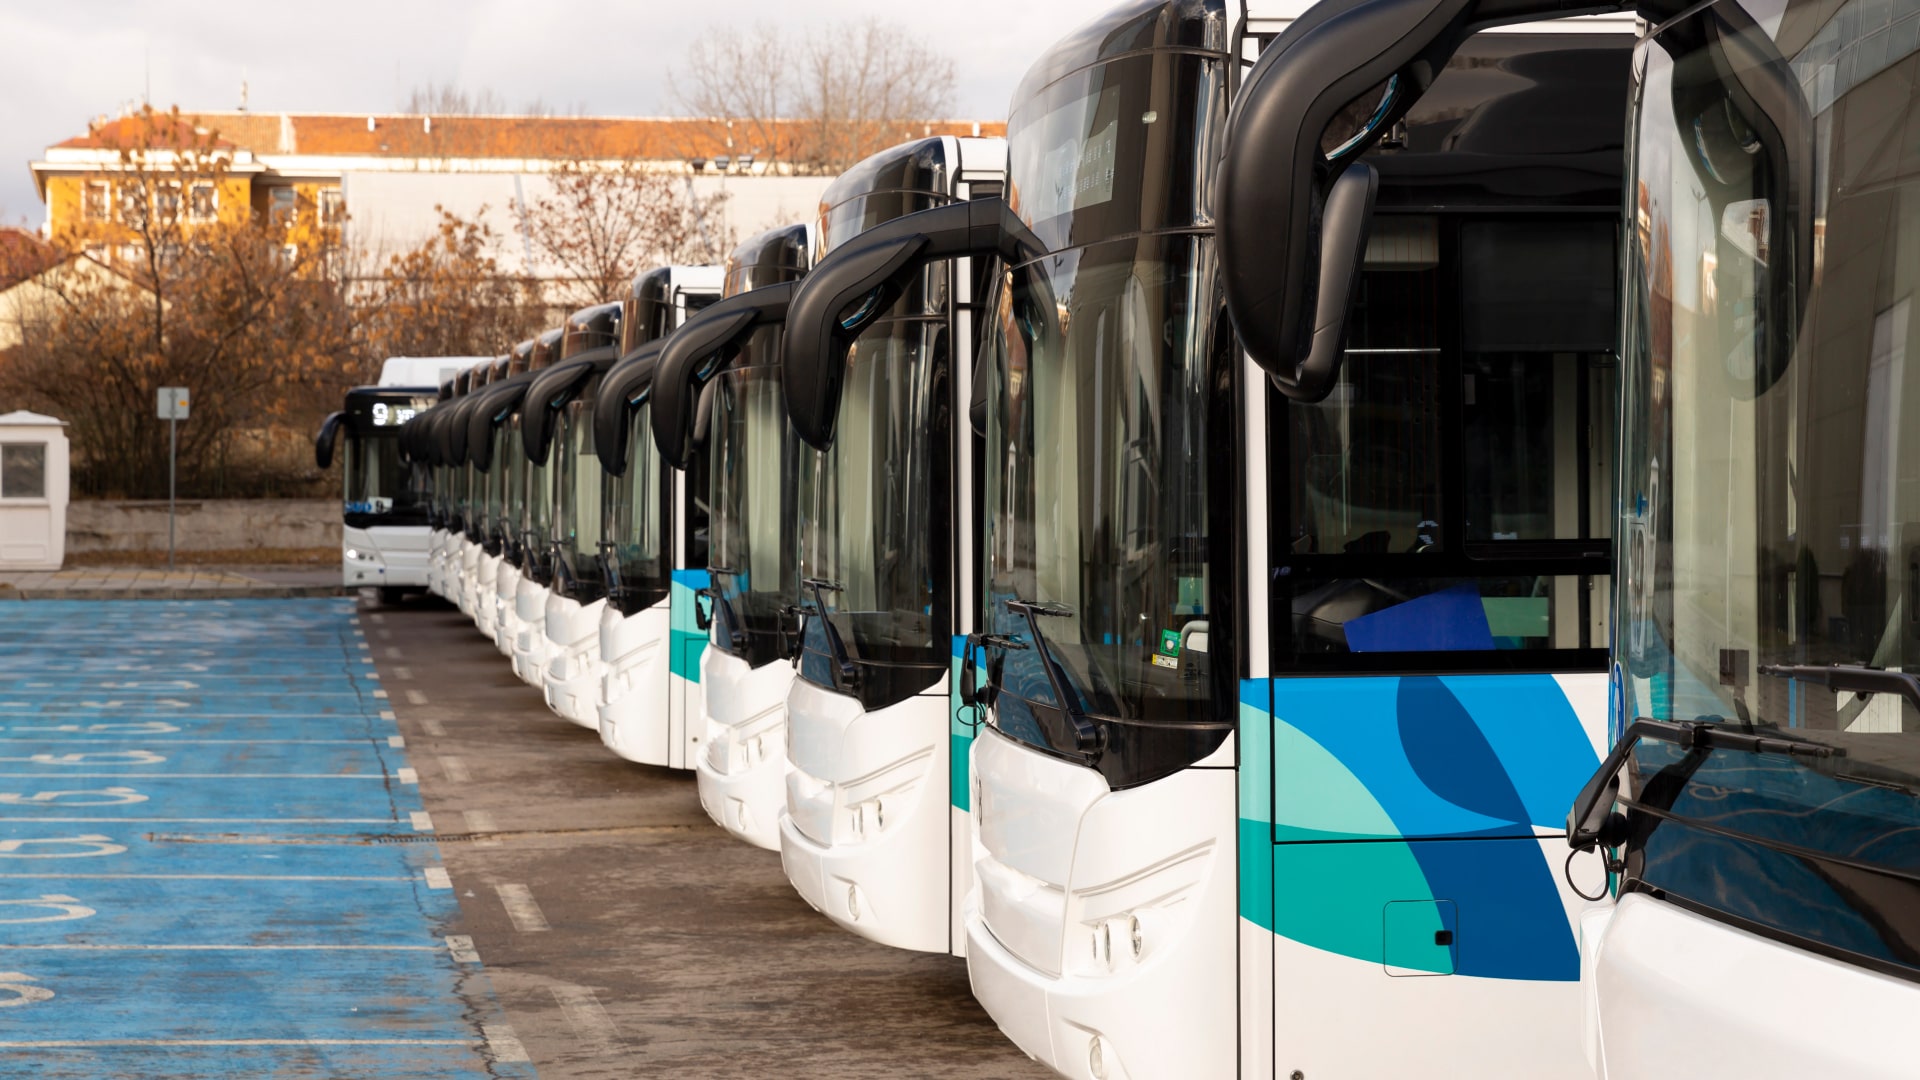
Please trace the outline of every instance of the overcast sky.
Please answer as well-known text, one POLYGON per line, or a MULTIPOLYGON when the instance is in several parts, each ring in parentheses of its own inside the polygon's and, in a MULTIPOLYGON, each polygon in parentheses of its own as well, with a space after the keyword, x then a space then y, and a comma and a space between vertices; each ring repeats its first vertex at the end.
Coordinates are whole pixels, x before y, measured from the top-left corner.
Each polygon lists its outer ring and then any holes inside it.
POLYGON ((243 79, 254 111, 392 111, 403 105, 412 87, 430 81, 491 90, 515 110, 536 98, 563 110, 577 104, 593 115, 661 115, 673 111, 666 74, 682 48, 697 36, 762 21, 799 31, 874 15, 901 23, 953 58, 959 68, 955 118, 1003 119, 1014 84, 1045 46, 1113 4, 1113 0, 737 0, 724 4, 654 0, 333 0, 321 5, 240 5, 199 0, 86 2, 7 4, 0 14, 0 41, 7 42, 7 62, 0 66, 0 221, 39 225, 45 216, 26 166, 54 142, 85 132, 87 119, 149 96, 154 105, 218 111, 237 107, 243 79))

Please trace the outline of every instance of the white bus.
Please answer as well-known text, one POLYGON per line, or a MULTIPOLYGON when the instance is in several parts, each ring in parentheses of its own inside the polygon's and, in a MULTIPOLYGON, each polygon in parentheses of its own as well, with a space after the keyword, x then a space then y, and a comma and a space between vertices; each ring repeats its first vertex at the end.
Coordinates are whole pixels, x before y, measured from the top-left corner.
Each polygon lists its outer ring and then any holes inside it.
POLYGON ((698 594, 707 589, 708 479, 705 450, 696 450, 684 470, 667 468, 652 437, 651 393, 663 339, 697 312, 719 298, 724 273, 720 266, 660 267, 638 276, 623 304, 621 362, 605 376, 592 407, 595 445, 604 473, 601 563, 609 592, 599 628, 599 661, 603 673, 595 712, 604 745, 628 761, 680 769, 692 769, 701 739, 700 664, 709 637, 698 594))

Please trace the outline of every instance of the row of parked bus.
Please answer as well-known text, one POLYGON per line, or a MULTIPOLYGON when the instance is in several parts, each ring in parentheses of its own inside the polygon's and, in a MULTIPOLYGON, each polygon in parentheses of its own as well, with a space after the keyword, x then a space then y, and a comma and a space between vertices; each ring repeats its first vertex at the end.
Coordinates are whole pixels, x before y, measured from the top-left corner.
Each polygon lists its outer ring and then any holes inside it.
POLYGON ((1025 1052, 1068 1077, 1902 1077, 1920 1057, 1920 692, 1920 452, 1906 425, 1920 268, 1920 5, 1879 0, 1323 0, 1138 0, 1098 17, 1039 57, 1013 96, 1006 138, 914 140, 871 157, 831 184, 814 219, 760 233, 716 267, 663 267, 501 358, 463 362, 403 424, 348 423, 348 581, 403 586, 376 519, 417 507, 423 584, 462 609, 552 706, 628 760, 696 771, 702 805, 734 837, 776 851, 802 897, 848 931, 896 947, 964 955, 979 1002, 1025 1052))

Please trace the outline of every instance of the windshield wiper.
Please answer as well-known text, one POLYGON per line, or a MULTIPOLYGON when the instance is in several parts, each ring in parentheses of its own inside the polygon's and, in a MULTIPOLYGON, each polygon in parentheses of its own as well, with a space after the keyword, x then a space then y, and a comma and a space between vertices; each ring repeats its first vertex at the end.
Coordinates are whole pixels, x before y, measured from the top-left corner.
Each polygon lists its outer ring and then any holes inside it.
POLYGON ((1616 847, 1625 838, 1611 811, 1618 792, 1618 776, 1636 745, 1642 738, 1666 742, 1691 750, 1729 749, 1812 758, 1843 756, 1844 752, 1833 747, 1802 740, 1773 737, 1715 722, 1680 723, 1638 718, 1627 729, 1578 796, 1568 816, 1567 841, 1575 850, 1590 851, 1597 846, 1616 847))
MULTIPOLYGON (((728 649, 737 649, 736 631, 739 621, 723 592, 716 587, 711 586, 696 591, 696 619, 698 615, 697 597, 703 594, 707 597, 718 615, 722 616, 723 629, 727 635, 728 649)), ((741 571, 732 568, 709 565, 709 577, 716 575, 730 577, 741 577, 741 571)))
MULTIPOLYGON (((814 608, 818 615, 842 684, 846 689, 853 689, 857 683, 858 671, 837 628, 828 617, 824 592, 844 592, 844 586, 837 582, 820 578, 803 578, 802 585, 813 592, 814 608)), ((804 650, 805 619, 810 610, 802 606, 801 612, 802 620, 799 628, 804 650)))
POLYGON ((1073 609, 1059 603, 1010 599, 1004 604, 1010 612, 1024 615, 1029 626, 1042 668, 1053 693, 1073 729, 1077 749, 1091 756, 1100 751, 1101 729, 1090 720, 1083 711, 1077 694, 1073 692, 1070 678, 1053 653, 1039 625, 1040 617, 1067 617, 1073 615, 1073 609))
POLYGON ((1816 683, 1836 692, 1844 690, 1863 696, 1878 693, 1897 693, 1908 703, 1920 710, 1920 676, 1851 664, 1809 665, 1779 665, 1761 664, 1757 669, 1760 674, 1801 682, 1816 683))

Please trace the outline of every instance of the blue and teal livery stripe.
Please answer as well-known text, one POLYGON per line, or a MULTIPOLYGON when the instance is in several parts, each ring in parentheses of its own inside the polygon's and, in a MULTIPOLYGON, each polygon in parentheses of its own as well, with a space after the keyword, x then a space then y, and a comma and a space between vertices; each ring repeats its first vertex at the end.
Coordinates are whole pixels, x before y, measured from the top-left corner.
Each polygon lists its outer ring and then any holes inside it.
POLYGON ((1537 846, 1540 831, 1562 829, 1568 805, 1598 762, 1591 743, 1560 684, 1548 674, 1495 676, 1310 678, 1246 681, 1241 694, 1240 838, 1242 854, 1241 915, 1276 934, 1327 951, 1397 968, 1525 980, 1577 979, 1578 955, 1553 873, 1537 846), (1454 929, 1462 911, 1475 929, 1471 948, 1436 946, 1434 932, 1454 929))
POLYGON ((684 569, 672 571, 670 591, 670 626, 671 634, 670 673, 674 676, 696 684, 700 682, 700 661, 709 640, 709 632, 700 628, 696 606, 699 602, 696 593, 710 585, 710 573, 704 569, 684 569))

